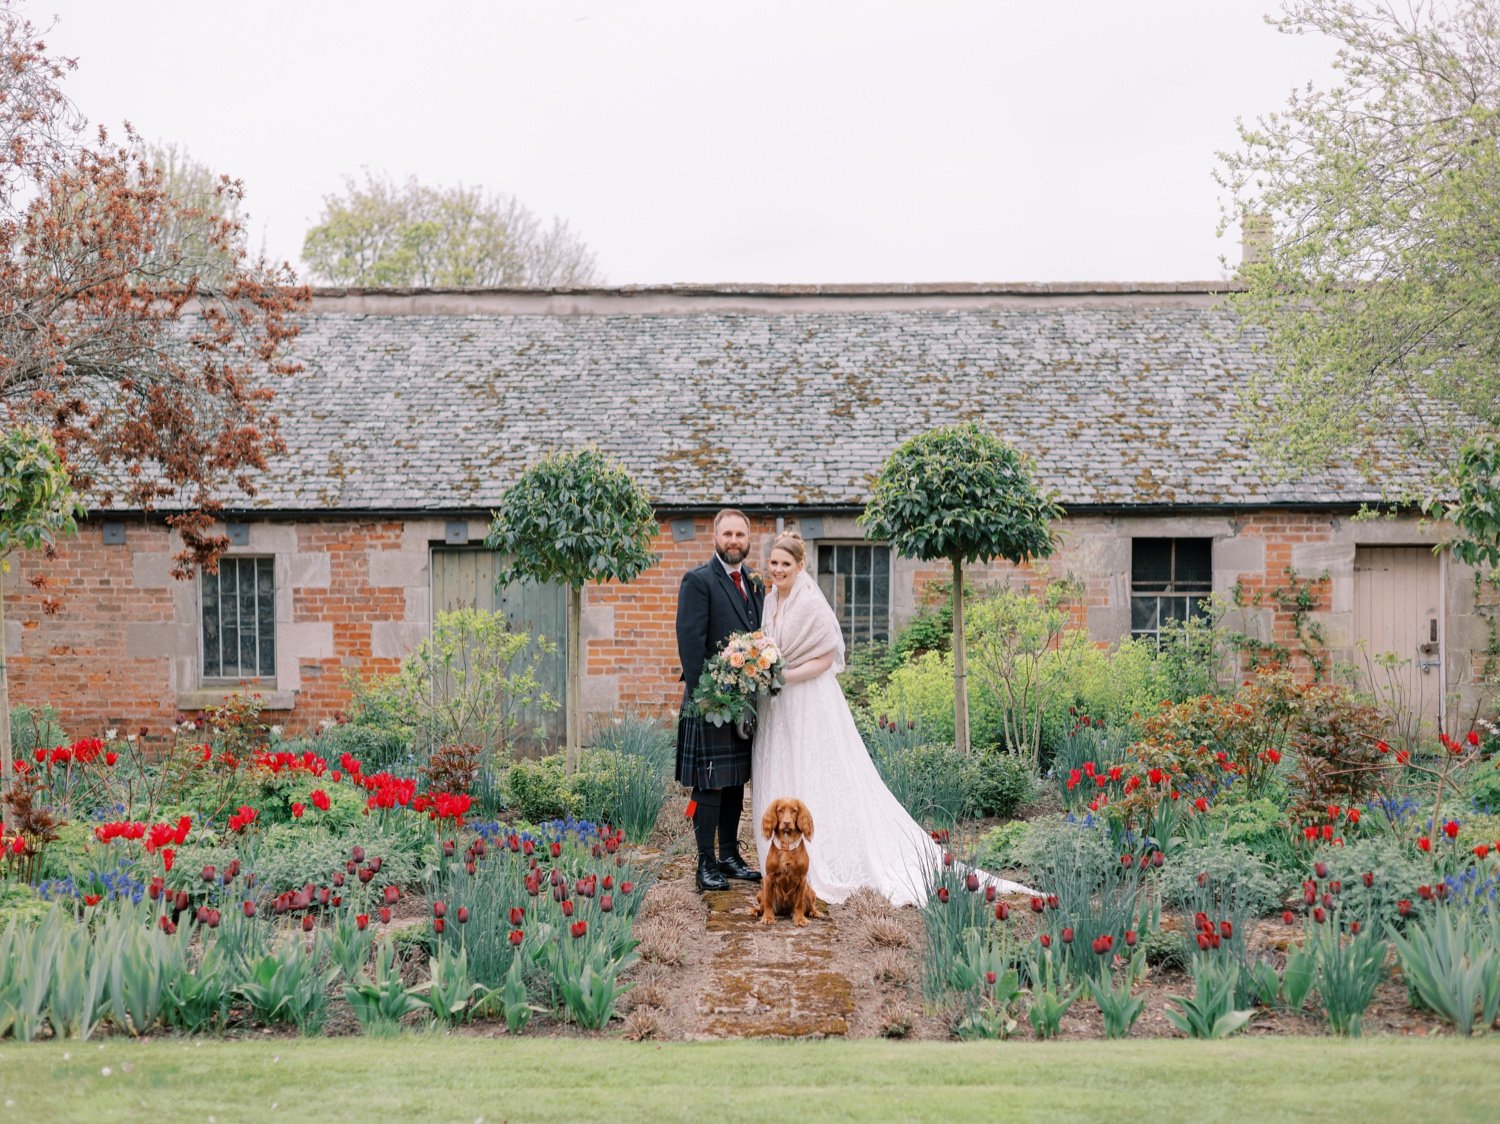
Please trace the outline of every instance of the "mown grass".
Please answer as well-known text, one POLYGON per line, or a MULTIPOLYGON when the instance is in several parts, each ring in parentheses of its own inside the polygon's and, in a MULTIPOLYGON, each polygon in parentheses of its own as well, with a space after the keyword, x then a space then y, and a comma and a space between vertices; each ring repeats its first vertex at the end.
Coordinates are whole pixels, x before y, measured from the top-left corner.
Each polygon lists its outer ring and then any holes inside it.
POLYGON ((33 1121, 112 1120, 299 1120, 572 1121, 904 1120, 917 1121, 1064 1119, 1139 1121, 1286 1120, 1492 1120, 1500 1116, 1500 1040, 1242 1039, 1211 1043, 1177 1040, 1060 1043, 724 1042, 655 1045, 596 1040, 490 1039, 413 1034, 393 1039, 160 1040, 0 1045, 0 1119, 33 1121))

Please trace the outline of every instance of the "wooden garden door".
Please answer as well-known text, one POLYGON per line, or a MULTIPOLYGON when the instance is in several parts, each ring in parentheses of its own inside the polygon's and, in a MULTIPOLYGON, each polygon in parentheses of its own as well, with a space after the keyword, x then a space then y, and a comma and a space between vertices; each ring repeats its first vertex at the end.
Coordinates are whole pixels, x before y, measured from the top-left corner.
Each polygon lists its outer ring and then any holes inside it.
POLYGON ((473 547, 435 547, 432 552, 432 614, 467 607, 503 613, 514 627, 551 640, 556 649, 541 659, 536 673, 544 688, 558 702, 556 710, 547 711, 529 707, 521 716, 523 729, 543 728, 541 740, 529 736, 518 739, 518 751, 528 754, 556 748, 565 741, 566 689, 566 592, 561 585, 522 582, 496 589, 497 556, 490 550, 473 547))
POLYGON ((1363 547, 1356 547, 1354 591, 1354 640, 1363 649, 1355 657, 1379 701, 1397 713, 1399 733, 1409 742, 1434 737, 1439 728, 1444 691, 1441 562, 1428 547, 1363 547))

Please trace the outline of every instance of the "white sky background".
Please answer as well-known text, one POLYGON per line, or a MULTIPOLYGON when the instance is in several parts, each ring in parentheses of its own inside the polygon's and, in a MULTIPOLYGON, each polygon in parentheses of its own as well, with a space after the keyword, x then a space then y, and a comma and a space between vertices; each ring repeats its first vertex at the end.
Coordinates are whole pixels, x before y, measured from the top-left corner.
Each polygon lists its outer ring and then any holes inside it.
POLYGON ((178 143, 210 167, 245 181, 251 245, 299 266, 303 233, 318 220, 323 198, 365 167, 434 184, 462 182, 514 194, 541 216, 561 215, 594 250, 609 284, 703 281, 826 282, 1205 280, 1224 276, 1220 255, 1238 260, 1238 231, 1216 240, 1220 192, 1212 178, 1215 150, 1234 145, 1234 120, 1282 108, 1293 85, 1331 83, 1332 45, 1316 37, 1285 37, 1262 22, 1277 0, 806 0, 728 3, 717 0, 509 0, 484 3, 302 0, 23 0, 23 12, 40 26, 59 16, 48 45, 80 62, 64 88, 93 123, 131 122, 147 138, 178 143))

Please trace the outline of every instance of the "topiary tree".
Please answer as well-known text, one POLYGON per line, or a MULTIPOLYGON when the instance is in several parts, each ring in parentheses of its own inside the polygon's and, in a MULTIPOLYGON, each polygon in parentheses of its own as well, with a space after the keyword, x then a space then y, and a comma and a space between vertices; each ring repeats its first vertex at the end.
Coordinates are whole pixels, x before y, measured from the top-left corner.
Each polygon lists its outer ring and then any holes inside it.
MULTIPOLYGON (((59 533, 74 533, 83 508, 71 486, 69 473, 49 433, 38 427, 21 426, 10 430, 0 430, 0 576, 9 571, 9 556, 18 550, 39 548, 51 544, 59 533)), ((4 602, 0 595, 0 786, 10 779, 12 772, 12 753, 9 700, 4 641, 4 602)))
POLYGON ((938 428, 909 439, 889 456, 875 482, 872 496, 858 522, 870 537, 890 542, 901 554, 927 561, 947 559, 953 567, 953 642, 955 694, 955 741, 962 753, 969 753, 967 665, 964 637, 962 568, 966 563, 1001 558, 1016 564, 1050 555, 1057 545, 1049 524, 1063 515, 1062 508, 1033 482, 1027 461, 1017 450, 973 422, 938 428))
POLYGON ((485 544, 504 556, 497 580, 502 584, 521 579, 561 582, 569 587, 566 651, 566 761, 569 774, 574 770, 580 738, 580 626, 583 585, 608 580, 629 582, 660 559, 650 548, 658 526, 648 495, 624 469, 597 450, 591 449, 553 454, 527 469, 503 495, 485 544))

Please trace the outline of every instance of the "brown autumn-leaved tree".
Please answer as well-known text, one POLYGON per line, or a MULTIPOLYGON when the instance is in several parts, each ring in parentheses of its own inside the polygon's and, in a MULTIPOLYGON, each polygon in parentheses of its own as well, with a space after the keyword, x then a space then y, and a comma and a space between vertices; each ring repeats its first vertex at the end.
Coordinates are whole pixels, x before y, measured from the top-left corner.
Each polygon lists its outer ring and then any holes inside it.
POLYGON ((241 187, 227 178, 216 183, 220 204, 179 193, 127 125, 122 142, 113 142, 102 129, 91 136, 61 87, 74 62, 49 53, 35 26, 18 15, 11 0, 0 0, 0 425, 45 425, 89 507, 161 511, 183 540, 174 571, 180 578, 214 561, 227 543, 213 531, 216 510, 255 491, 255 475, 282 446, 273 409, 274 381, 297 371, 286 352, 309 296, 288 266, 249 260, 235 215, 241 187))

